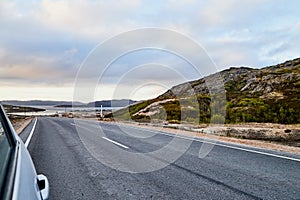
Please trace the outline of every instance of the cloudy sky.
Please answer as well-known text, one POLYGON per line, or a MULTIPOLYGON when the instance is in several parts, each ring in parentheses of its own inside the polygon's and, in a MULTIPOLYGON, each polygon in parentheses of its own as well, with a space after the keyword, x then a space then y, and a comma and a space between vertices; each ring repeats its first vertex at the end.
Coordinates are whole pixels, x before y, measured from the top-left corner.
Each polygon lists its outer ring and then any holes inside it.
MULTIPOLYGON (((115 1, 93 0, 30 0, 26 1, 0 0, 0 100, 10 100, 14 99, 25 100, 35 99, 48 100, 76 100, 89 101, 93 99, 74 95, 74 88, 79 77, 88 81, 93 74, 98 80, 91 96, 95 99, 130 98, 138 100, 157 96, 171 86, 189 80, 199 79, 206 72, 198 74, 190 63, 179 55, 164 49, 145 49, 133 51, 126 55, 120 55, 110 63, 109 67, 99 66, 95 60, 91 68, 86 69, 85 64, 93 56, 109 56, 111 49, 104 49, 105 54, 93 55, 97 48, 103 48, 102 44, 118 35, 129 31, 151 27, 174 31, 189 38, 201 46, 215 65, 220 70, 233 66, 248 66, 259 68, 286 61, 300 56, 300 0, 186 0, 182 1, 174 0, 121 0, 115 1)), ((143 36, 137 34, 127 41, 128 45, 143 36)), ((187 47, 181 41, 173 41, 187 51, 187 47)), ((113 48, 120 48, 118 43, 114 43, 113 48)), ((194 57, 201 56, 194 52, 194 57)))

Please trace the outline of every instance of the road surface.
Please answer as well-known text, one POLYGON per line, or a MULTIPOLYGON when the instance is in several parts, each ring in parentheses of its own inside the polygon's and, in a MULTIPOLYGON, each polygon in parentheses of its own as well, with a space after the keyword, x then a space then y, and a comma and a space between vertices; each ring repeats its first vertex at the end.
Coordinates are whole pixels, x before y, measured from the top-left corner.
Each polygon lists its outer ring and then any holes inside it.
MULTIPOLYGON (((271 151, 224 143, 218 143, 206 157, 199 159, 198 154, 202 144, 201 140, 193 141, 186 152, 176 161, 161 169, 152 172, 136 173, 122 172, 110 167, 105 163, 100 162, 91 151, 87 143, 82 140, 81 135, 76 131, 80 129, 87 133, 86 140, 95 143, 94 150, 100 150, 104 154, 109 155, 115 147, 125 151, 143 154, 157 150, 168 144, 176 136, 161 132, 149 138, 132 137, 122 133, 122 129, 134 134, 152 134, 150 130, 127 126, 119 127, 111 123, 101 123, 93 121, 80 121, 80 126, 71 119, 49 118, 40 117, 37 121, 28 148, 35 164, 38 173, 43 173, 48 177, 50 184, 50 199, 56 200, 79 199, 172 199, 300 199, 300 157, 296 155, 271 151), (106 136, 93 138, 99 132, 99 125, 106 136)), ((21 138, 26 141, 33 127, 34 121, 21 133, 21 138)), ((190 138, 178 138, 184 142, 190 138)), ((139 166, 146 163, 130 163, 139 166)), ((153 161, 160 158, 152 157, 153 161)), ((177 149, 170 149, 171 152, 177 149)))

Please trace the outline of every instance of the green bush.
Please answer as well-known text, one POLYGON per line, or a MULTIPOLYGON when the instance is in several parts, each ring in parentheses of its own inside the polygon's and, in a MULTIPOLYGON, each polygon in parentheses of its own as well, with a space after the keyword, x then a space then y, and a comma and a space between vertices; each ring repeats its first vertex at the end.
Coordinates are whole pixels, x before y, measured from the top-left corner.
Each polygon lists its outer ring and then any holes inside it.
POLYGON ((211 118, 211 119, 210 123, 215 124, 224 124, 225 122, 225 117, 219 114, 214 114, 211 118))

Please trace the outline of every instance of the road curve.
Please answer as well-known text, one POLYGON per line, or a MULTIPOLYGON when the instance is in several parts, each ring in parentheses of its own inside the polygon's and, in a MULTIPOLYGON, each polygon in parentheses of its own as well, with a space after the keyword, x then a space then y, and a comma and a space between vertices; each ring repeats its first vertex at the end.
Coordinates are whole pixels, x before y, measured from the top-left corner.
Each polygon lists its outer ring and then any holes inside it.
MULTIPOLYGON (((133 199, 300 199, 300 167, 299 156, 258 149, 249 149, 250 151, 245 151, 238 148, 228 148, 229 144, 216 145, 208 155, 201 159, 197 157, 202 144, 201 141, 193 141, 189 148, 179 159, 162 169, 153 172, 143 173, 133 173, 121 172, 102 163, 90 153, 80 138, 77 131, 77 124, 71 119, 47 118, 40 117, 38 120, 28 148, 36 167, 38 173, 43 173, 48 177, 50 184, 50 199, 133 199), (296 158, 292 160, 251 152, 253 150, 268 154, 296 158)), ((86 131, 88 137, 92 137, 99 132, 99 125, 105 134, 105 138, 87 138, 98 143, 97 147, 104 153, 112 153, 112 145, 130 152, 143 153, 152 152, 168 144, 173 137, 167 134, 157 134, 148 138, 131 137, 121 132, 125 129, 133 134, 153 134, 148 129, 137 129, 129 126, 119 127, 110 123, 100 123, 92 121, 80 121, 80 128, 86 131)), ((25 141, 34 124, 30 124, 20 136, 25 141)), ((137 162, 136 166, 142 164, 137 162)), ((242 149, 247 148, 242 145, 242 149)))

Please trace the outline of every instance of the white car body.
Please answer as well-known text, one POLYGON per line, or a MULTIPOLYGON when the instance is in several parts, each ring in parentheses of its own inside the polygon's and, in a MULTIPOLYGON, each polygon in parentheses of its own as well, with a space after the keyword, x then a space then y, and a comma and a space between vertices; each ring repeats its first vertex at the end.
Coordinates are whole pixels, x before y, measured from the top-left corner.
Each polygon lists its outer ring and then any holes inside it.
POLYGON ((0 151, 4 149, 4 153, 0 152, 3 156, 7 154, 7 159, 1 159, 5 161, 1 163, 0 170, 2 176, 0 186, 1 192, 0 199, 25 200, 47 200, 49 197, 49 184, 47 178, 43 175, 37 175, 34 164, 28 151, 23 142, 20 138, 15 132, 1 105, 0 108, 0 117, 2 129, 1 140, 7 140, 9 144, 9 153, 5 152, 4 145, 0 146, 0 151))

